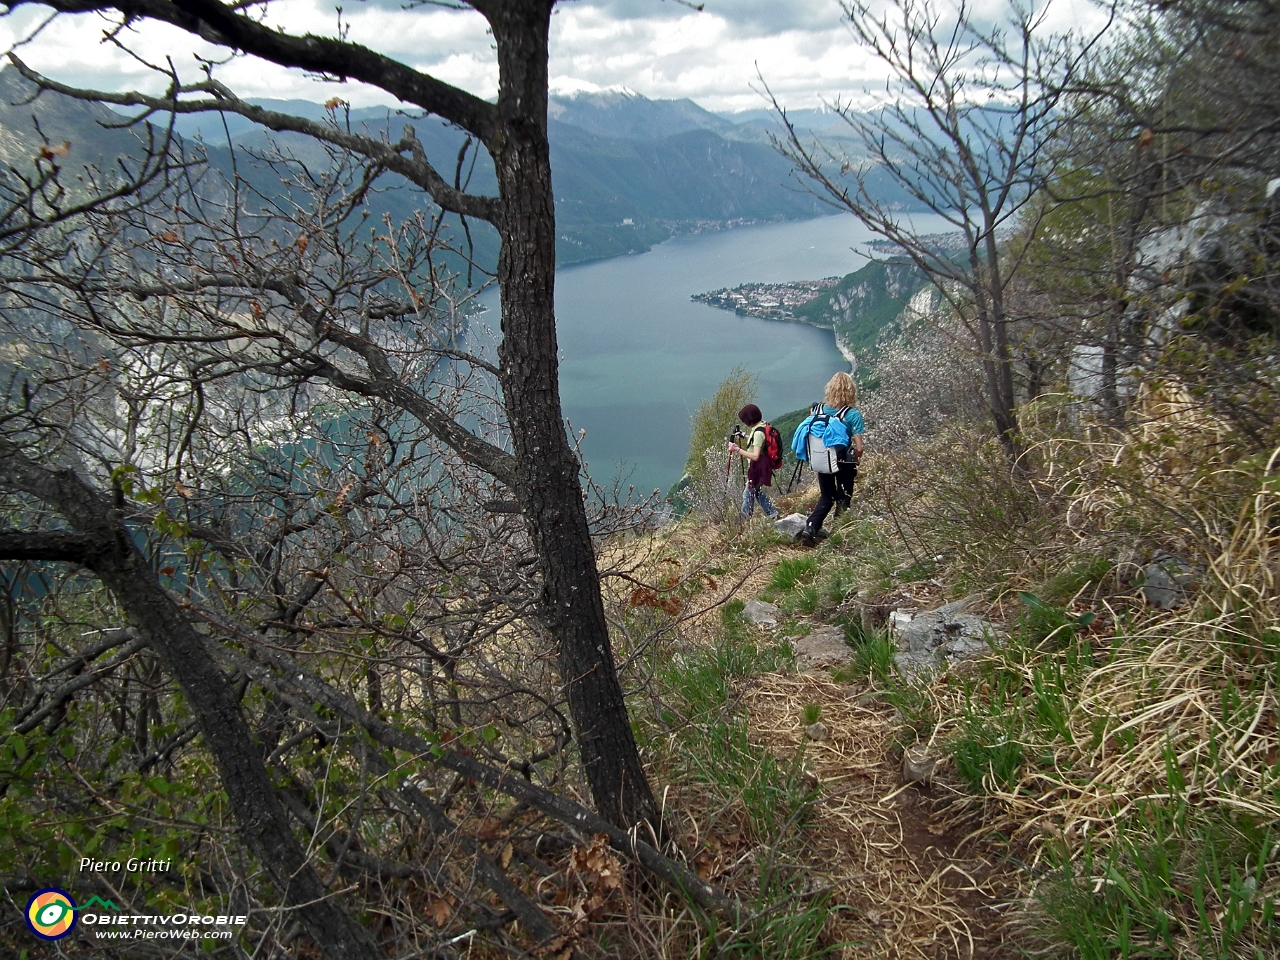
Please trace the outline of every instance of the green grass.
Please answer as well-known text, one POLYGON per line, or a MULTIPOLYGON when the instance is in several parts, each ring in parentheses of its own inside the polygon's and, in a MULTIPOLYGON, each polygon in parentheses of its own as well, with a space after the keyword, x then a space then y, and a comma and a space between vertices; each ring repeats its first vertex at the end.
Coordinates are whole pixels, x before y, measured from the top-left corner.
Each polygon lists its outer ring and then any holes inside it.
POLYGON ((1050 875, 1039 891, 1047 940, 1069 946, 1081 960, 1200 957, 1215 960, 1263 960, 1277 955, 1280 945, 1277 929, 1274 881, 1268 893, 1269 861, 1273 860, 1279 839, 1274 825, 1260 825, 1242 814, 1231 815, 1190 805, 1185 794, 1139 802, 1116 818, 1116 837, 1105 847, 1086 838, 1074 857, 1059 847, 1050 850, 1050 875))
POLYGON ((1076 745, 1069 722, 1073 704, 1086 675, 1094 669, 1093 654, 1088 642, 1076 636, 1083 621, 1026 593, 1022 595, 1026 607, 1017 630, 999 650, 1000 657, 986 660, 962 678, 963 708, 948 745, 957 771, 974 792, 1014 790, 1027 763, 1052 769, 1054 763, 1049 744, 1076 745))
POLYGON ((1015 789, 1020 778, 1024 757, 1023 745, 1017 740, 1016 723, 993 718, 978 719, 967 716, 962 724, 962 732, 950 742, 950 753, 957 772, 974 793, 985 792, 990 786, 1009 792, 1015 789))
POLYGON ((1105 557, 1097 556, 1079 560, 1068 570, 1055 575, 1046 580, 1038 592, 1039 596, 1050 603, 1067 603, 1077 597, 1090 585, 1101 583, 1114 568, 1114 562, 1105 557))
MULTIPOLYGON (((1171 745, 1165 747, 1165 771, 1157 791, 1114 807, 1107 818, 1074 824, 1069 839, 1061 838, 1047 846, 1037 889, 1039 910, 1035 915, 1043 945, 1036 954, 1082 960, 1192 960, 1267 960, 1280 954, 1275 901, 1280 892, 1280 825, 1253 820, 1247 808, 1205 803, 1203 783, 1229 787, 1238 772, 1220 760, 1212 737, 1205 757, 1189 770, 1171 745)), ((1137 729, 1114 731, 1104 715, 1083 735, 1073 709, 1089 677, 1120 653, 1124 633, 1111 641, 1111 653, 1101 662, 1081 630, 1089 623, 1037 597, 1023 594, 1024 607, 1015 632, 988 658, 960 678, 962 699, 952 732, 945 742, 957 774, 974 793, 1036 789, 1038 781, 1026 775, 1038 769, 1070 778, 1072 757, 1089 756, 1109 737, 1120 755, 1140 746, 1137 729)), ((1256 714, 1257 677, 1249 688, 1227 683, 1219 689, 1213 711, 1230 730, 1245 728, 1256 714)), ((1145 695, 1158 696, 1162 678, 1154 674, 1145 695)), ((1267 651, 1250 647, 1255 663, 1268 660, 1267 651)))
POLYGON ((768 587, 772 595, 779 596, 790 592, 798 586, 811 580, 817 567, 818 557, 812 553, 799 557, 781 559, 773 568, 768 587))
POLYGON ((834 672, 832 677, 839 682, 849 683, 870 681, 876 688, 876 695, 899 710, 903 742, 911 742, 920 736, 929 737, 938 721, 932 701, 921 685, 903 679, 898 673, 895 658, 898 652, 896 644, 886 629, 866 631, 857 623, 845 623, 846 638, 854 652, 854 663, 834 672))
MULTIPOLYGON (((679 767, 677 777, 705 785, 715 796, 712 806, 728 817, 739 807, 757 852, 755 858, 759 873, 749 899, 755 917, 732 930, 710 917, 701 917, 703 932, 701 947, 690 956, 741 958, 745 960, 798 960, 825 955, 833 949, 818 945, 830 909, 826 897, 794 898, 800 868, 796 864, 811 820, 816 791, 806 779, 803 750, 781 760, 751 742, 747 719, 732 700, 735 680, 791 666, 791 655, 785 643, 762 644, 741 618, 741 601, 721 608, 722 630, 717 644, 684 653, 660 669, 656 679, 661 701, 659 721, 675 740, 671 759, 679 767)), ((816 704, 809 704, 805 713, 820 714, 816 704)))
POLYGON ((823 605, 823 595, 821 589, 815 584, 800 585, 789 593, 782 601, 781 608, 785 613, 796 613, 810 616, 818 612, 823 605))
POLYGON ((1033 646, 1049 645, 1064 646, 1082 629, 1088 626, 1097 617, 1093 612, 1075 616, 1035 595, 1028 592, 1019 592, 1019 598, 1025 606, 1018 619, 1018 627, 1023 639, 1033 646))
POLYGON ((849 666, 836 671, 832 677, 841 682, 852 682, 870 678, 876 685, 891 686, 897 678, 895 660, 897 646, 886 630, 865 631, 859 623, 845 620, 843 624, 847 641, 854 653, 854 662, 849 666))
MULTIPOLYGON (((848 560, 838 554, 823 551, 780 560, 774 566, 764 594, 768 599, 778 603, 785 613, 812 616, 835 610, 858 582, 857 575, 848 560)), ((826 542, 831 545, 834 537, 826 542)))

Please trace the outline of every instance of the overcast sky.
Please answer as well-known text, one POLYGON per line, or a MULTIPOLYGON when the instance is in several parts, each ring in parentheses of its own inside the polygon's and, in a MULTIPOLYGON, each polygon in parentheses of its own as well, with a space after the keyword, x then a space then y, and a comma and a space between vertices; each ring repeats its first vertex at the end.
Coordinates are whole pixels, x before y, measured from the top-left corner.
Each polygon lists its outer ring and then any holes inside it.
MULTIPOLYGON (((559 5, 553 17, 550 72, 553 94, 623 86, 653 99, 690 98, 710 110, 731 112, 763 106, 757 71, 788 108, 808 107, 836 97, 857 97, 879 74, 852 43, 836 0, 707 0, 701 13, 670 0, 570 0, 559 5)), ((400 0, 347 0, 341 16, 349 37, 484 97, 496 95, 497 71, 484 22, 478 14, 430 7, 405 10, 400 0)), ((162 87, 144 66, 102 37, 110 22, 94 15, 57 18, 17 51, 33 67, 67 82, 114 89, 162 87)), ((356 105, 388 103, 387 94, 349 83, 337 87, 254 60, 240 58, 221 67, 216 75, 244 97, 302 98, 318 101, 337 95, 356 105)), ((142 58, 159 63, 169 56, 182 72, 194 76, 195 55, 214 56, 215 49, 173 28, 149 24, 121 37, 142 58)), ((267 21, 297 33, 335 34, 339 21, 333 0, 272 0, 267 21)), ((26 7, 0 22, 0 43, 6 48, 32 33, 48 12, 26 7)), ((1085 22, 1096 15, 1087 0, 1057 0, 1052 19, 1057 28, 1085 22)), ((1003 0, 977 0, 976 6, 993 13, 1003 8, 1003 0)))

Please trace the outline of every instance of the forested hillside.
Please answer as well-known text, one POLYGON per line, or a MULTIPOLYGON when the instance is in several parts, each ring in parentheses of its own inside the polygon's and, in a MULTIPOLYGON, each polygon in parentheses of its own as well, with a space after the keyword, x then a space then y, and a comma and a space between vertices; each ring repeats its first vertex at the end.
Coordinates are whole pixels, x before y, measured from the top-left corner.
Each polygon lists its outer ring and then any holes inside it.
POLYGON ((923 272, 908 260, 874 260, 841 280, 838 284, 796 310, 797 315, 807 322, 830 327, 835 331, 840 343, 860 357, 872 354, 878 342, 893 322, 907 313, 913 297, 928 284, 923 272))
MULTIPOLYGON (((805 218, 831 213, 827 206, 800 188, 789 163, 772 148, 768 134, 780 132, 777 122, 752 115, 741 122, 707 112, 688 101, 652 101, 638 95, 603 93, 551 99, 549 133, 555 170, 558 262, 565 264, 643 251, 676 233, 725 228, 736 223, 805 218)), ((313 164, 323 162, 323 152, 305 138, 290 134, 264 134, 243 118, 231 116, 226 126, 217 117, 179 117, 176 130, 187 137, 203 136, 213 164, 225 169, 227 133, 237 146, 261 153, 274 141, 313 164)), ((466 137, 459 131, 430 118, 414 120, 382 108, 342 108, 330 118, 358 129, 396 133, 409 121, 428 148, 443 155, 456 155, 466 137)), ((482 150, 478 158, 469 155, 462 171, 476 192, 494 190, 492 163, 482 150)), ((373 209, 401 218, 409 212, 407 191, 387 190, 369 198, 373 209)), ((260 101, 264 106, 321 121, 330 116, 320 104, 292 101, 260 101)), ((495 237, 480 223, 473 234, 479 263, 491 266, 496 256, 495 237)), ((897 188, 886 178, 881 186, 891 193, 897 188)))
MULTIPOLYGON (((736 223, 812 217, 830 212, 817 198, 796 189, 790 164, 773 149, 757 123, 747 140, 734 138, 735 124, 683 102, 625 98, 611 110, 587 109, 590 96, 567 100, 551 114, 580 119, 586 127, 553 120, 549 128, 556 174, 557 258, 565 264, 642 251, 676 233, 724 228, 736 223)), ((121 129, 122 115, 49 93, 24 106, 33 91, 12 68, 0 72, 0 124, 5 132, 0 148, 7 162, 21 166, 35 156, 41 142, 31 118, 55 147, 69 141, 75 150, 67 163, 104 162, 109 166, 118 156, 141 157, 145 149, 135 131, 121 129)), ((237 171, 265 195, 280 192, 280 175, 252 156, 267 157, 280 150, 318 173, 333 159, 309 138, 293 133, 263 133, 246 119, 232 115, 225 124, 215 116, 179 117, 174 130, 192 146, 199 136, 212 166, 226 174, 232 165, 226 137, 241 153, 237 171)), ((397 135, 408 122, 432 154, 456 155, 467 137, 460 131, 429 117, 413 118, 381 108, 348 109, 298 101, 261 101, 261 105, 321 122, 332 122, 374 135, 397 135)), ((372 215, 403 219, 413 213, 412 192, 389 185, 366 198, 372 215)), ((468 156, 460 172, 475 192, 488 193, 496 189, 491 161, 483 151, 468 156)), ((496 261, 496 238, 485 224, 476 223, 470 239, 477 263, 490 270, 496 261)), ((456 221, 448 230, 461 247, 467 239, 456 221)))

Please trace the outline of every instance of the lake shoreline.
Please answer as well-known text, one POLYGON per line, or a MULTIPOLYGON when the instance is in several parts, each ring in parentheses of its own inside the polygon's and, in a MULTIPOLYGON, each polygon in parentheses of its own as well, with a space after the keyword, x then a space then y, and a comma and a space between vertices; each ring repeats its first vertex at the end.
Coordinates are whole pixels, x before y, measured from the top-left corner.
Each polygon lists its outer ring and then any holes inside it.
POLYGON ((833 332, 836 347, 850 365, 852 374, 858 370, 857 356, 834 324, 821 323, 796 313, 795 309, 804 306, 839 284, 844 277, 826 277, 818 280, 796 280, 779 283, 747 283, 731 289, 721 289, 693 295, 691 300, 720 309, 731 311, 740 316, 749 316, 768 321, 806 324, 817 329, 827 329, 833 332))
MULTIPOLYGON (((647 252, 570 265, 556 270, 556 305, 562 412, 576 431, 586 429, 582 448, 596 481, 619 484, 620 492, 666 490, 682 475, 687 453, 690 416, 736 367, 757 377, 757 403, 769 418, 807 407, 819 396, 833 372, 850 370, 850 353, 831 328, 804 322, 771 323, 690 300, 698 292, 753 282, 778 284, 805 278, 842 277, 862 266, 871 232, 847 214, 672 237, 647 252)), ((497 309, 497 290, 480 295, 477 304, 497 309)))

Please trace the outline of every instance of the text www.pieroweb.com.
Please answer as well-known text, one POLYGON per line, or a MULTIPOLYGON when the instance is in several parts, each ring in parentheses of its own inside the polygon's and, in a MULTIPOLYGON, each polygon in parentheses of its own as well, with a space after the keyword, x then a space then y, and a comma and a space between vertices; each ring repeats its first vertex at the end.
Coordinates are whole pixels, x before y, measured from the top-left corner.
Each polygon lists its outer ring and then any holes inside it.
POLYGON ((234 931, 228 930, 179 929, 163 929, 159 930, 139 928, 131 929, 98 929, 93 932, 97 939, 110 939, 133 940, 142 939, 155 940, 230 940, 234 931))
POLYGON ((229 940, 233 938, 236 929, 248 921, 246 916, 223 916, 176 914, 170 915, 121 915, 87 914, 82 919, 84 926, 92 928, 94 939, 134 940, 229 940))

